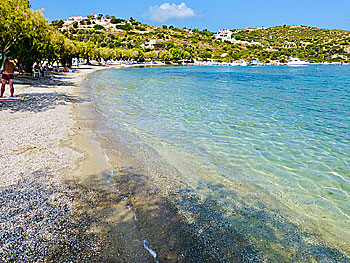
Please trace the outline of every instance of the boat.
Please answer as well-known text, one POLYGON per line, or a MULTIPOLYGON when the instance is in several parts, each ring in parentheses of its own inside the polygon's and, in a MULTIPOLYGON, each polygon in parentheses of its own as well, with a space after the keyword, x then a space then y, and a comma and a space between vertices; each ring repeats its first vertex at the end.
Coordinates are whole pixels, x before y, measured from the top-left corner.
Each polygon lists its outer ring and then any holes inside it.
POLYGON ((248 66, 248 63, 244 60, 240 60, 240 62, 239 66, 248 66))
POLYGON ((303 61, 296 57, 292 58, 291 57, 287 64, 289 66, 305 66, 309 64, 307 61, 303 61))
POLYGON ((253 59, 250 64, 252 66, 259 66, 263 64, 258 60, 260 59, 253 59))
POLYGON ((240 64, 240 63, 233 61, 234 62, 230 62, 229 65, 230 66, 239 66, 240 64))

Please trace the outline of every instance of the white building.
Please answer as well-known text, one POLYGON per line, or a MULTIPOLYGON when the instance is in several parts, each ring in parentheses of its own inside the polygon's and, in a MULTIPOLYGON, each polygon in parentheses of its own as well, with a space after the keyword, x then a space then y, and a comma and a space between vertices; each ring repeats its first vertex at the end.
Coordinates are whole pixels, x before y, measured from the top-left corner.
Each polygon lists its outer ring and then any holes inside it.
POLYGON ((223 42, 224 40, 231 41, 232 39, 232 34, 234 33, 227 29, 220 29, 218 33, 215 34, 215 38, 217 39, 221 39, 223 42))
POLYGON ((94 20, 95 24, 105 26, 105 25, 109 25, 110 23, 110 19, 103 19, 99 20, 94 20))
POLYGON ((83 19, 83 16, 72 16, 68 18, 68 20, 73 21, 79 21, 83 19))
POLYGON ((146 49, 154 49, 154 46, 150 45, 147 43, 142 43, 141 46, 141 48, 146 49))
POLYGON ((145 42, 141 44, 141 47, 145 49, 154 49, 154 45, 156 44, 156 40, 154 39, 152 39, 148 42, 150 43, 145 42))

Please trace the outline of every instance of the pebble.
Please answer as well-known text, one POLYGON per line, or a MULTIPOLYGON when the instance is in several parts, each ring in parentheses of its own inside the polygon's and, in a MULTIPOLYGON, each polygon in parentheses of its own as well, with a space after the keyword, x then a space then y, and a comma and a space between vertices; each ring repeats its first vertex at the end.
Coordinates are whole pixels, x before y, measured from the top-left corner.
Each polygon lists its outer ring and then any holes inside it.
MULTIPOLYGON (((15 78, 15 93, 24 97, 24 101, 16 104, 0 104, 0 219, 0 262, 99 262, 100 243, 97 237, 88 231, 91 222, 89 216, 77 212, 74 204, 75 198, 70 188, 65 183, 63 168, 75 168, 82 154, 62 144, 72 132, 75 122, 71 114, 72 105, 76 101, 73 92, 72 83, 58 86, 47 83, 16 84, 15 78)), ((78 77, 69 81, 78 81, 78 77)), ((31 82, 30 78, 25 82, 31 82)))

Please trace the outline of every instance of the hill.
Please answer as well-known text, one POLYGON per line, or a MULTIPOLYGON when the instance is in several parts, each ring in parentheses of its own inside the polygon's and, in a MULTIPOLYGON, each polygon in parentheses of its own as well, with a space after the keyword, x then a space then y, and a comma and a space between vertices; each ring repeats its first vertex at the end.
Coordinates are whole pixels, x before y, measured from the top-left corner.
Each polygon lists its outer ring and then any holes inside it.
POLYGON ((90 46, 91 57, 98 58, 135 58, 158 59, 166 61, 197 59, 195 60, 214 59, 221 61, 232 61, 244 59, 249 61, 256 58, 263 62, 270 62, 278 60, 283 62, 293 56, 313 62, 350 62, 350 31, 316 28, 305 26, 284 26, 225 30, 231 37, 222 37, 218 34, 205 30, 178 28, 171 26, 156 27, 141 23, 132 18, 126 20, 100 14, 84 17, 74 17, 64 20, 53 21, 52 25, 62 31, 65 36, 76 43, 83 43, 90 46))

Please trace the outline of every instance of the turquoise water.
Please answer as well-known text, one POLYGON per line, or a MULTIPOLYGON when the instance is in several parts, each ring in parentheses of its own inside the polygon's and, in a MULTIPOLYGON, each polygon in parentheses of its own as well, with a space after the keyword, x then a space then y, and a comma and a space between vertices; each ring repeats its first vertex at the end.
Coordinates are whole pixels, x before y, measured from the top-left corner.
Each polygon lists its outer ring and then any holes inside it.
POLYGON ((161 159, 178 170, 184 184, 198 200, 206 200, 205 211, 198 209, 198 202, 179 202, 185 218, 203 232, 212 243, 223 237, 209 236, 209 227, 203 227, 203 218, 209 218, 217 225, 224 222, 238 234, 254 247, 254 253, 266 259, 326 260, 347 261, 350 251, 350 120, 350 66, 312 66, 296 68, 267 66, 263 67, 192 67, 179 67, 134 68, 111 70, 95 73, 88 83, 97 107, 108 123, 117 133, 121 131, 132 134, 157 152, 161 159))

